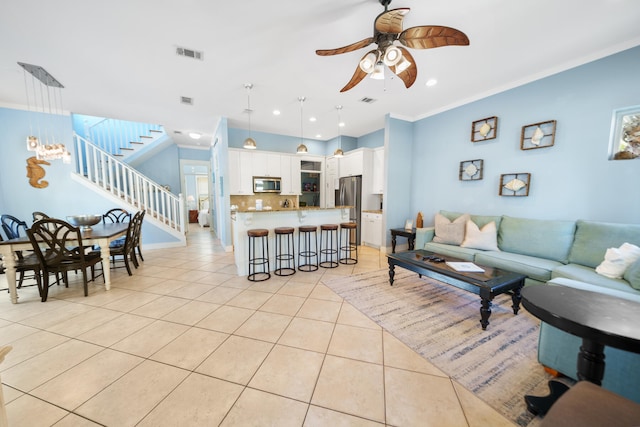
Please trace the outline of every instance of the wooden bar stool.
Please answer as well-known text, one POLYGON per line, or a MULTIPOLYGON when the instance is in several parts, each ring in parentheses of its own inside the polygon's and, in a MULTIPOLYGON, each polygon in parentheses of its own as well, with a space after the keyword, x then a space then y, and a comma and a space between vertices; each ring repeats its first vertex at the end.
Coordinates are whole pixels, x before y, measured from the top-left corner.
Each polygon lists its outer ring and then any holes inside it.
POLYGON ((358 256, 356 240, 357 226, 356 222, 348 222, 346 223, 340 223, 340 229, 339 242, 340 248, 339 259, 339 263, 350 265, 358 263, 358 256))
POLYGON ((324 268, 334 268, 338 267, 338 224, 324 224, 320 226, 320 256, 319 265, 324 268))
POLYGON ((275 267, 274 274, 281 276, 287 276, 292 275, 296 272, 295 261, 294 231, 294 227, 278 227, 274 229, 275 235, 275 267), (286 246, 286 252, 283 251, 283 238, 284 240, 284 246, 286 246), (283 267, 283 263, 286 263, 287 267, 283 267))
POLYGON ((249 239, 249 260, 248 264, 249 268, 248 280, 256 282, 268 280, 271 277, 269 265, 269 259, 268 238, 269 230, 265 229, 251 229, 247 231, 249 239), (256 254, 256 246, 260 245, 260 250, 258 254, 256 254), (261 241, 256 242, 257 238, 261 241), (262 271, 257 271, 259 269, 262 271))
POLYGON ((298 270, 300 271, 309 272, 318 270, 317 234, 317 226, 300 226, 298 229, 299 232, 298 237, 298 245, 299 249, 298 256, 298 270))

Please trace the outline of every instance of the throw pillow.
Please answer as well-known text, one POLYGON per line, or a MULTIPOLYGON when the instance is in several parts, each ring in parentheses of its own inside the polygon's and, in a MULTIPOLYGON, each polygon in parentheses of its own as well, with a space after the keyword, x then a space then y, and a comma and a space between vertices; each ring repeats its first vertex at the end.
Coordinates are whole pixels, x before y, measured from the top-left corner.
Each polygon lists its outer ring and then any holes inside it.
POLYGON ((487 250, 494 251, 499 251, 497 244, 497 230, 495 220, 488 223, 480 229, 473 221, 468 220, 466 224, 466 228, 464 240, 460 246, 468 248, 487 250))
POLYGON ((597 273, 610 278, 618 279, 622 278, 627 268, 633 263, 640 258, 640 247, 634 245, 629 243, 625 243, 618 248, 607 248, 604 261, 595 268, 597 273))
POLYGON ((640 291, 640 259, 638 259, 627 268, 624 274, 624 279, 630 283, 631 287, 640 291))
POLYGON ((435 217, 435 235, 432 242, 454 245, 460 245, 464 238, 466 222, 470 219, 470 214, 464 214, 452 221, 440 214, 438 212, 435 217))

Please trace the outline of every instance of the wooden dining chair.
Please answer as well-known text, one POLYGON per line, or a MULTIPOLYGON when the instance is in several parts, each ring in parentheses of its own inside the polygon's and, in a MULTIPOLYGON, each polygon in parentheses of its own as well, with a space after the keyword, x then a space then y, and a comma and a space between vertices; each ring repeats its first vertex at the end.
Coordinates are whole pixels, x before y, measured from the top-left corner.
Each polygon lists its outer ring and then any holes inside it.
POLYGON ((47 300, 49 285, 49 274, 62 274, 66 285, 68 288, 68 271, 81 270, 84 288, 84 295, 88 297, 88 284, 87 269, 90 268, 92 272, 92 280, 95 280, 94 269, 97 264, 102 262, 101 253, 97 251, 85 252, 82 242, 82 235, 80 229, 62 220, 49 218, 37 221, 26 231, 43 270, 43 277, 41 289, 41 299, 43 303, 47 300))
POLYGON ((129 222, 131 219, 131 214, 127 211, 123 209, 119 208, 113 208, 106 212, 103 216, 103 223, 107 224, 108 223, 118 223, 129 222))
MULTIPOLYGON (((17 288, 21 288, 25 279, 34 279, 40 290, 40 266, 38 260, 33 252, 29 251, 16 251, 16 271, 19 275, 17 288), (33 274, 28 275, 29 271, 33 274)), ((25 236, 27 235, 27 223, 13 216, 7 214, 0 216, 0 223, 5 234, 9 240, 25 236)))

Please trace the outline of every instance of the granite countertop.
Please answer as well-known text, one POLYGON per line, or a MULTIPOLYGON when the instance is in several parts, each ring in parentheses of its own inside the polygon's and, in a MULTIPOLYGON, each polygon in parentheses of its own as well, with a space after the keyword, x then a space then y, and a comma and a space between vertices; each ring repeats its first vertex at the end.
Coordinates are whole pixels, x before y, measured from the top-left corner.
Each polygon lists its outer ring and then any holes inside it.
POLYGON ((351 208, 351 206, 337 206, 334 208, 324 208, 313 206, 308 206, 306 207, 298 207, 286 208, 280 207, 268 209, 263 208, 262 210, 250 209, 245 208, 243 209, 238 209, 231 212, 246 213, 257 213, 280 212, 302 211, 315 210, 329 210, 336 209, 351 208))

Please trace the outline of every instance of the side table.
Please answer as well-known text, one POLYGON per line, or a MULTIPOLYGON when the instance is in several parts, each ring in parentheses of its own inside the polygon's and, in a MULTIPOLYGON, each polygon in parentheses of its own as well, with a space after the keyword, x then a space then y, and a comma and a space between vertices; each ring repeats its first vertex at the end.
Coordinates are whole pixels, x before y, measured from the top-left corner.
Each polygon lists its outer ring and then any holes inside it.
MULTIPOLYGON (((640 328, 629 326, 640 324, 640 303, 608 295, 565 286, 547 285, 532 285, 523 289, 521 293, 523 306, 532 314, 541 320, 564 331, 582 338, 582 345, 577 356, 577 376, 580 381, 584 380, 600 385, 605 371, 604 347, 609 346, 640 354, 640 328)), ((566 389, 563 384, 552 380, 549 384, 551 395, 542 397, 525 396, 529 412, 543 415, 566 389)))
POLYGON ((390 230, 392 241, 392 253, 395 253, 396 243, 396 236, 406 237, 408 240, 408 246, 409 250, 414 250, 414 244, 416 236, 416 229, 409 230, 402 228, 395 228, 390 230))

